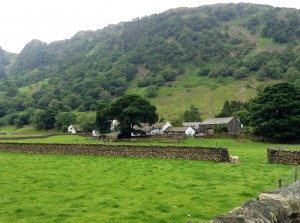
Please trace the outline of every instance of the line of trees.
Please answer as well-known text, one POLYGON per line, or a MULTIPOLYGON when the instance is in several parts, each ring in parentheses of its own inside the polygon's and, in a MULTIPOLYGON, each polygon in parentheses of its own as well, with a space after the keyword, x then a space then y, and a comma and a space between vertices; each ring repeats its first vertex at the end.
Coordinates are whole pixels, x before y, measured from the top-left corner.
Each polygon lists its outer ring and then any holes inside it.
POLYGON ((281 83, 269 86, 259 92, 257 96, 246 103, 243 103, 239 101, 227 101, 224 103, 222 111, 215 117, 225 117, 234 116, 239 118, 244 126, 248 126, 252 128, 252 134, 263 136, 286 142, 295 139, 300 138, 300 88, 290 83, 281 83))
MULTIPOLYGON (((246 103, 238 101, 225 101, 223 108, 216 117, 227 117, 232 116, 239 117, 244 126, 251 126, 253 134, 269 137, 281 141, 287 141, 300 138, 300 88, 290 83, 281 83, 269 86, 259 92, 257 96, 246 103)), ((139 126, 143 123, 153 124, 158 121, 158 116, 155 106, 151 105, 149 101, 139 95, 132 94, 120 97, 112 103, 103 101, 97 104, 96 115, 96 120, 86 120, 80 123, 85 131, 90 131, 96 128, 102 133, 107 133, 110 131, 111 121, 115 119, 119 121, 119 129, 125 137, 129 137, 134 130, 134 126, 139 126)), ((43 110, 40 109, 32 110, 32 115, 28 112, 23 112, 19 114, 13 113, 9 115, 7 121, 20 127, 24 125, 31 124, 37 129, 65 129, 68 125, 77 123, 77 119, 75 113, 69 111, 55 110, 51 108, 47 108, 43 110)), ((181 124, 182 121, 187 122, 201 121, 201 115, 198 108, 192 103, 187 111, 186 109, 179 121, 173 125, 181 124)))

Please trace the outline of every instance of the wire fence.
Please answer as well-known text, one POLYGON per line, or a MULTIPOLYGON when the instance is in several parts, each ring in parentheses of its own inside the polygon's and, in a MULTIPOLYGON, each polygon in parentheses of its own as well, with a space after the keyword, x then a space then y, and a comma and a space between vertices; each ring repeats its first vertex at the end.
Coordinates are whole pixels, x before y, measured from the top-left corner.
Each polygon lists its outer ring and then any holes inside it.
POLYGON ((280 180, 279 178, 277 183, 277 187, 280 187, 290 185, 297 181, 298 180, 300 176, 299 175, 300 168, 296 165, 295 166, 294 165, 288 173, 287 171, 287 175, 283 176, 280 180))

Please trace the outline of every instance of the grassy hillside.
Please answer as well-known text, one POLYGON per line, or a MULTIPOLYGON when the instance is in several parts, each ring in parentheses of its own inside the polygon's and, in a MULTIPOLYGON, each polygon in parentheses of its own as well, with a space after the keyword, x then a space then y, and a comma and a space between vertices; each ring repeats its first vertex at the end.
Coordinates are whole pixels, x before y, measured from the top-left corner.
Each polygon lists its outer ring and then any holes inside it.
MULTIPOLYGON (((202 77, 197 74, 197 70, 192 68, 187 70, 185 74, 179 77, 174 81, 165 86, 159 87, 158 94, 155 98, 149 100, 157 107, 159 115, 170 120, 173 120, 177 118, 193 104, 200 109, 202 119, 203 118, 209 118, 213 117, 220 112, 226 100, 239 100, 244 102, 256 96, 258 88, 260 88, 279 81, 273 80, 269 80, 264 82, 258 81, 253 76, 246 79, 237 81, 230 77, 224 77, 214 78, 202 77)), ((126 92, 127 94, 134 93, 145 95, 145 89, 137 87, 135 85, 137 78, 132 81, 132 83, 126 92)))

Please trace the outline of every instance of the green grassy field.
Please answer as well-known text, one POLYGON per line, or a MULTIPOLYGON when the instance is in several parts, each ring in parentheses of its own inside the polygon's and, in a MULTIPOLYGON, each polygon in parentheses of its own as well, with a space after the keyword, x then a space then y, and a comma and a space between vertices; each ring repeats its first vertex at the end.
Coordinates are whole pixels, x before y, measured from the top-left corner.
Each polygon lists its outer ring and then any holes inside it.
MULTIPOLYGON (((272 165, 267 163, 266 150, 267 146, 295 149, 300 149, 299 145, 287 146, 262 143, 256 143, 245 140, 215 139, 202 140, 198 139, 188 139, 178 144, 180 145, 219 146, 228 147, 230 154, 239 155, 242 163, 236 165, 207 161, 197 161, 166 159, 133 158, 57 155, 43 155, 0 153, 0 198, 0 222, 125 222, 185 222, 189 220, 193 222, 206 221, 213 218, 217 215, 226 213, 249 199, 253 199, 260 191, 277 188, 278 179, 282 178, 284 184, 292 183, 294 173, 294 167, 286 165, 272 165)), ((42 142, 67 142, 71 143, 75 136, 58 136, 45 139, 38 139, 42 142)), ((78 140, 82 143, 91 141, 81 136, 78 140)))
POLYGON ((73 144, 71 143, 84 144, 92 144, 103 143, 102 141, 98 140, 92 140, 91 137, 85 137, 77 135, 73 135, 65 134, 65 135, 50 136, 50 137, 43 138, 39 138, 19 139, 6 139, 4 138, 0 139, 0 142, 10 142, 29 143, 66 143, 73 144))

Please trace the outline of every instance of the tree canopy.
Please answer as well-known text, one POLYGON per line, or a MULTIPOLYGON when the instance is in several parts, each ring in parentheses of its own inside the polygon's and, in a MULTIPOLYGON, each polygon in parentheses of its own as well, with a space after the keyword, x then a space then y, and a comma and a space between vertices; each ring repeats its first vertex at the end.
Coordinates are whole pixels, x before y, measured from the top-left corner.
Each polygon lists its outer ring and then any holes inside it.
POLYGON ((200 113, 198 108, 193 104, 191 104, 189 109, 184 112, 183 115, 183 121, 186 122, 196 122, 201 121, 200 113))
POLYGON ((223 105, 223 108, 220 113, 216 115, 217 118, 224 117, 230 117, 235 115, 234 113, 238 112, 239 111, 244 107, 245 103, 244 103, 240 101, 229 101, 227 99, 223 105))
POLYGON ((103 102, 98 103, 98 105, 96 111, 96 117, 95 124, 100 133, 108 133, 110 129, 111 122, 109 119, 108 107, 109 105, 108 103, 101 101, 103 102))
POLYGON ((279 140, 288 140, 298 138, 300 137, 300 88, 288 83, 282 83, 267 87, 252 100, 249 105, 250 117, 250 123, 254 128, 254 134, 260 135, 273 138, 279 140))
POLYGON ((131 132, 135 129, 133 127, 137 125, 138 127, 142 123, 154 124, 158 120, 158 116, 156 112, 156 106, 151 105, 149 101, 138 95, 133 94, 131 95, 126 95, 118 98, 115 102, 111 103, 107 111, 111 119, 115 119, 118 120, 121 132, 126 136, 130 136, 131 132))

